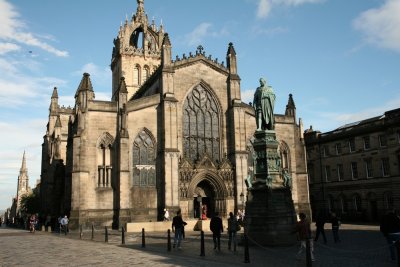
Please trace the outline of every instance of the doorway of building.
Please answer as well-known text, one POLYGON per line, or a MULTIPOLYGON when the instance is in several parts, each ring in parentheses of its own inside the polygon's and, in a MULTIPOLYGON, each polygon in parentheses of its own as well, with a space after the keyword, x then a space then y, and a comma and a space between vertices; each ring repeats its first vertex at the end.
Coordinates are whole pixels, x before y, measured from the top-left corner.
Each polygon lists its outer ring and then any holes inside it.
POLYGON ((212 217, 214 213, 215 207, 214 199, 215 199, 213 191, 212 186, 207 180, 202 180, 197 186, 195 190, 195 193, 193 201, 193 214, 194 218, 210 218, 212 217))

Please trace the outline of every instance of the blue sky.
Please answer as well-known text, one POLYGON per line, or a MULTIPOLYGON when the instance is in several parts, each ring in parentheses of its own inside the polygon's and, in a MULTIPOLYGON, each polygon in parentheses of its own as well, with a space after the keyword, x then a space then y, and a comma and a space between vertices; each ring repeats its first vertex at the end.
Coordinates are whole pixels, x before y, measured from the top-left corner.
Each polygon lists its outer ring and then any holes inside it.
MULTIPOLYGON (((293 94, 298 116, 302 118, 306 129, 310 125, 322 131, 330 131, 343 124, 382 114, 386 110, 400 108, 400 0, 205 0, 201 1, 171 0, 165 1, 145 0, 145 9, 150 20, 154 17, 156 24, 163 23, 165 30, 169 33, 174 56, 195 51, 200 43, 208 54, 224 62, 229 41, 233 42, 238 56, 238 71, 241 78, 242 99, 246 102, 252 101, 253 92, 258 85, 258 79, 263 76, 274 89, 277 96, 275 113, 283 113, 289 93, 293 94)), ((95 0, 76 1, 58 0, 25 1, 21 0, 0 0, 0 130, 0 210, 10 206, 12 197, 16 194, 17 179, 23 153, 26 149, 27 164, 31 187, 40 176, 41 146, 45 132, 51 93, 54 86, 58 87, 60 105, 73 105, 73 96, 84 71, 90 72, 97 99, 109 100, 111 93, 111 75, 109 67, 113 43, 121 22, 136 12, 136 0, 99 1, 95 0)))

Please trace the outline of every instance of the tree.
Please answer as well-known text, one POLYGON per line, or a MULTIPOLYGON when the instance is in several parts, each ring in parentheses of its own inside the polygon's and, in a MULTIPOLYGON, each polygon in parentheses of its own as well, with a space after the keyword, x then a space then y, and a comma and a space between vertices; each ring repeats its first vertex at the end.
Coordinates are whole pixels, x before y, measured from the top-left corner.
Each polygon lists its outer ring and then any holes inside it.
POLYGON ((28 214, 39 213, 40 209, 40 196, 34 192, 32 193, 23 195, 21 198, 21 211, 28 214))

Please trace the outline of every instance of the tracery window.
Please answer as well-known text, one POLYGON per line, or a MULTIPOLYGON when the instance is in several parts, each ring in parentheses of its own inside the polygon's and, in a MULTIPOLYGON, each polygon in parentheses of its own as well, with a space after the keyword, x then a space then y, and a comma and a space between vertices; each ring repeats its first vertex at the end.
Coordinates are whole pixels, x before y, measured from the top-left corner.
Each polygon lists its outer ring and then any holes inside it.
POLYGON ((147 186, 155 186, 156 182, 155 161, 155 145, 150 135, 146 130, 142 130, 137 136, 133 144, 132 154, 133 166, 132 172, 133 174, 133 185, 142 187, 147 186))
POLYGON ((202 157, 206 153, 215 161, 220 160, 220 127, 219 125, 220 117, 217 103, 209 92, 199 84, 188 94, 183 107, 183 143, 184 157, 190 160, 195 161, 202 157))
POLYGON ((98 168, 97 179, 97 187, 111 187, 112 161, 112 145, 115 139, 108 133, 104 133, 99 139, 97 149, 97 164, 98 168))

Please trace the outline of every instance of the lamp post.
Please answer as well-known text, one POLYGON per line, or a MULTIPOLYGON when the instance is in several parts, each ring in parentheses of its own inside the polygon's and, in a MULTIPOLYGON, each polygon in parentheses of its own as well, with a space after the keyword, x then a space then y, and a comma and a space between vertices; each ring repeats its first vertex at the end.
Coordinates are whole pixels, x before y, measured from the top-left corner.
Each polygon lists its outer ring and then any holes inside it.
POLYGON ((243 190, 240 195, 240 200, 242 204, 242 212, 244 208, 244 197, 243 190))
POLYGON ((197 199, 199 206, 199 220, 201 220, 202 216, 201 218, 202 213, 201 215, 202 212, 202 208, 201 206, 202 196, 201 195, 197 195, 197 199))

